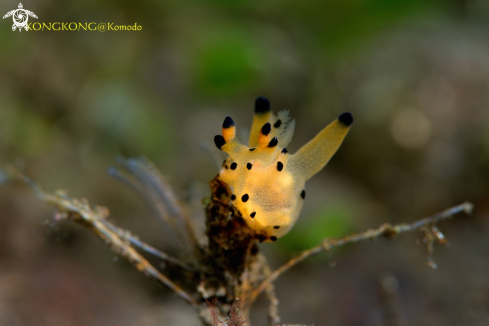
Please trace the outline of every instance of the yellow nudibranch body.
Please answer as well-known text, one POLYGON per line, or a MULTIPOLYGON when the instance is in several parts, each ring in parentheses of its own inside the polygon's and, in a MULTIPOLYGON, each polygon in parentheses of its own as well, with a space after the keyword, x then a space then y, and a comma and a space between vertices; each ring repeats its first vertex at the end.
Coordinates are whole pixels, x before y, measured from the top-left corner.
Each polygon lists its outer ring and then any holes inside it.
POLYGON ((289 154, 286 148, 293 136, 295 121, 290 119, 287 111, 280 111, 277 116, 272 114, 269 100, 263 97, 258 97, 255 102, 255 113, 249 137, 249 146, 241 144, 236 137, 236 128, 234 122, 228 115, 225 119, 222 128, 222 135, 215 136, 214 140, 217 147, 230 155, 225 161, 219 173, 222 180, 231 186, 233 194, 231 198, 233 204, 251 229, 258 231, 266 236, 268 241, 274 241, 289 232, 299 216, 305 197, 305 182, 324 167, 337 150, 348 132, 353 121, 351 113, 344 113, 318 133, 315 137, 294 154, 289 154))

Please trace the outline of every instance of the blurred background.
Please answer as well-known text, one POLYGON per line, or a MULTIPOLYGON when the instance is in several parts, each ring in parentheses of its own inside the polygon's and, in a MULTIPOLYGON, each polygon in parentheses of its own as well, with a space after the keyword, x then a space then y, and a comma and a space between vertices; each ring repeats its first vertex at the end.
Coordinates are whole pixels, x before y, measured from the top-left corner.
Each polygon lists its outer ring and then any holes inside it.
MULTIPOLYGON (((385 223, 409 222, 466 201, 475 203, 475 214, 440 223, 450 246, 437 245, 434 257, 438 269, 428 268, 421 232, 403 235, 393 242, 383 240, 352 245, 324 254, 292 269, 276 282, 283 323, 325 325, 489 325, 489 1, 477 0, 224 1, 220 0, 65 1, 23 1, 24 8, 34 12, 40 19, 28 18, 33 22, 112 22, 116 25, 141 25, 141 32, 11 31, 12 18, 0 21, 0 167, 13 163, 23 165, 28 174, 47 190, 66 189, 69 194, 109 208, 113 220, 152 244, 178 256, 179 248, 137 195, 106 173, 118 155, 146 157, 156 163, 199 224, 203 226, 203 198, 209 195, 208 183, 218 172, 211 155, 220 155, 212 142, 227 114, 234 118, 240 135, 246 135, 252 119, 254 99, 261 94, 270 98, 274 112, 287 108, 297 122, 294 139, 288 149, 293 153, 344 110, 352 112, 356 120, 342 147, 325 169, 308 182, 306 203, 295 229, 275 243, 260 245, 275 268, 299 251, 318 243, 324 236, 339 236, 385 223)), ((69 222, 53 223, 53 208, 41 203, 24 184, 0 185, 0 325, 30 325, 199 325, 192 309, 181 300, 139 274, 88 231, 69 222)), ((251 324, 266 325, 265 300, 256 303, 251 324)), ((19 5, 13 0, 0 1, 1 16, 19 5)))

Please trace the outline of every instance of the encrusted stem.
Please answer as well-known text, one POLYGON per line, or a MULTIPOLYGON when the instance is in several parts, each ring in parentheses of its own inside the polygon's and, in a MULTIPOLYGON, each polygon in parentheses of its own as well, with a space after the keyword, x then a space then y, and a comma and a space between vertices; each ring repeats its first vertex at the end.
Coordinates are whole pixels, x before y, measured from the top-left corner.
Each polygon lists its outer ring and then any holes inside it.
MULTIPOLYGON (((425 218, 421 219, 410 224, 396 224, 398 225, 384 224, 376 229, 370 229, 364 232, 350 235, 339 238, 324 238, 321 243, 311 249, 305 250, 293 258, 270 274, 252 293, 250 300, 254 301, 262 291, 266 289, 268 285, 276 280, 283 273, 304 260, 310 257, 318 254, 324 251, 329 251, 334 248, 347 244, 377 238, 380 236, 385 236, 389 238, 393 238, 402 233, 409 231, 417 230, 428 225, 434 225, 441 220, 450 218, 456 214, 463 212, 469 216, 473 209, 473 204, 466 202, 425 218)), ((430 255, 433 246, 428 247, 430 255)), ((430 232, 430 229, 422 231, 430 232)))

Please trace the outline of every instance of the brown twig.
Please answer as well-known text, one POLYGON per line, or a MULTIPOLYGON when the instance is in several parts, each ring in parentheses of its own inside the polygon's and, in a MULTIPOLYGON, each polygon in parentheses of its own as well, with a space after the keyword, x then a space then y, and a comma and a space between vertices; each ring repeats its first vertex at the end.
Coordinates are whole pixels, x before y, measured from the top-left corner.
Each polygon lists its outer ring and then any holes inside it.
MULTIPOLYGON (((402 233, 419 229, 429 225, 433 226, 441 220, 449 218, 458 213, 463 212, 468 215, 472 213, 473 204, 466 202, 457 206, 453 207, 431 216, 414 222, 410 224, 403 224, 393 225, 385 223, 376 229, 370 229, 364 232, 350 235, 340 238, 327 238, 322 240, 321 244, 302 252, 274 271, 252 292, 250 299, 252 303, 258 296, 269 284, 273 282, 283 273, 304 260, 310 257, 318 254, 324 251, 329 251, 334 248, 347 244, 377 238, 380 236, 385 236, 389 238, 393 238, 402 233)), ((439 231, 436 229, 428 228, 423 230, 427 234, 427 238, 431 238, 431 232, 439 231)), ((427 241, 429 254, 431 254, 433 241, 427 241)))
MULTIPOLYGON (((41 187, 34 182, 15 168, 11 168, 9 171, 12 177, 19 179, 29 185, 40 200, 57 207, 58 211, 57 217, 70 219, 85 226, 91 230, 113 250, 118 254, 126 258, 137 270, 161 283, 173 291, 179 296, 192 305, 197 306, 197 301, 181 288, 160 272, 153 266, 140 254, 135 249, 131 247, 131 243, 128 238, 121 237, 109 226, 109 222, 106 219, 108 215, 108 210, 102 207, 91 208, 86 200, 79 200, 68 197, 64 192, 59 191, 55 194, 49 194, 43 191, 41 187)), ((124 232, 121 228, 118 232, 124 232)))
POLYGON ((196 268, 172 256, 165 253, 142 241, 138 237, 133 235, 132 233, 117 226, 105 219, 102 219, 101 222, 105 224, 110 230, 116 234, 122 239, 128 241, 135 246, 140 248, 149 253, 169 263, 180 267, 188 271, 196 271, 196 268))
MULTIPOLYGON (((215 318, 210 318, 208 308, 196 302, 210 298, 221 300, 214 303, 220 307, 220 315, 225 323, 243 323, 249 315, 249 307, 264 290, 269 303, 268 307, 269 325, 276 326, 280 321, 278 310, 278 300, 275 294, 274 282, 281 274, 307 258, 346 244, 377 238, 381 236, 392 238, 404 232, 416 230, 424 232, 423 243, 427 245, 429 266, 437 268, 432 259, 435 242, 445 243, 446 239, 436 225, 440 221, 451 217, 460 212, 471 213, 473 205, 467 202, 436 214, 409 224, 384 224, 377 228, 339 238, 325 238, 320 244, 299 254, 271 273, 265 258, 258 251, 255 241, 260 239, 261 234, 253 233, 239 217, 239 213, 229 204, 231 192, 228 186, 217 176, 211 183, 212 195, 206 210, 207 214, 206 226, 209 245, 197 248, 197 242, 194 242, 197 264, 193 266, 168 255, 141 241, 136 236, 108 221, 108 209, 101 207, 91 207, 86 200, 79 200, 68 197, 64 192, 59 191, 50 195, 16 168, 10 168, 7 173, 0 172, 0 182, 12 178, 19 179, 28 184, 41 200, 58 208, 57 219, 69 219, 86 227, 92 231, 118 254, 128 259, 139 271, 163 284, 196 308, 203 324, 208 325, 216 324, 215 318), (133 246, 136 246, 166 261, 193 273, 200 281, 196 291, 200 297, 196 299, 151 265, 133 246), (244 294, 248 299, 235 301, 244 294)), ((136 168, 132 167, 138 173, 141 184, 134 183, 134 186, 144 188, 144 192, 162 216, 163 208, 173 210, 171 224, 181 226, 191 222, 183 216, 184 212, 177 209, 176 197, 170 192, 168 184, 154 181, 159 179, 149 163, 142 161, 126 161, 135 164, 136 168), (166 205, 160 207, 161 201, 166 205)), ((187 231, 192 239, 193 231, 190 227, 187 231)))

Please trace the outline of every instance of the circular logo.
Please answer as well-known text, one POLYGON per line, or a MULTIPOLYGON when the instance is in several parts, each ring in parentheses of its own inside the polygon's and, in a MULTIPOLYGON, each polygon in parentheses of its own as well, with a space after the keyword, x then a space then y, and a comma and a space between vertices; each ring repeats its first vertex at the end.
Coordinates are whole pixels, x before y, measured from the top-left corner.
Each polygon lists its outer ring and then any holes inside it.
POLYGON ((24 9, 17 9, 14 15, 13 16, 14 23, 18 26, 21 27, 25 26, 28 20, 28 16, 24 9))

